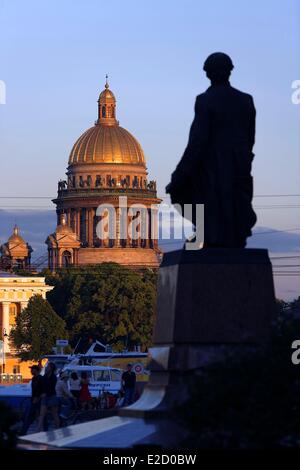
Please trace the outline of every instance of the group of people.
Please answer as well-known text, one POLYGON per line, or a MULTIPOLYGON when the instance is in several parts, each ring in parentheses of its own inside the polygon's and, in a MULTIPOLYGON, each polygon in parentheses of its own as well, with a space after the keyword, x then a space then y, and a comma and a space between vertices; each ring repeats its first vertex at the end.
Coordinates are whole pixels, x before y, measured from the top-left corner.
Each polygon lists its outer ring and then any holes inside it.
MULTIPOLYGON (((60 418, 66 418, 72 409, 88 409, 92 407, 93 400, 89 388, 89 379, 86 371, 81 371, 80 379, 75 371, 69 375, 67 371, 61 371, 58 377, 56 373, 56 367, 53 362, 49 362, 46 367, 44 375, 41 375, 41 370, 38 364, 31 366, 32 379, 31 384, 31 400, 24 414, 23 420, 22 435, 26 434, 31 424, 37 419, 38 425, 38 431, 46 430, 47 424, 47 415, 49 411, 52 416, 55 428, 60 427, 60 418)), ((126 406, 133 404, 136 380, 136 375, 132 369, 132 365, 128 364, 127 369, 122 375, 121 388, 117 398, 114 401, 113 406, 117 407, 126 406)))
POLYGON ((87 374, 84 370, 79 378, 76 372, 72 372, 69 378, 68 372, 62 371, 57 378, 55 363, 49 362, 45 369, 45 374, 41 375, 41 370, 38 364, 31 366, 32 379, 31 384, 31 398, 30 403, 24 414, 23 423, 22 434, 26 434, 33 421, 37 419, 39 432, 45 430, 47 412, 51 412, 54 424, 57 429, 60 425, 60 416, 63 417, 62 408, 65 408, 65 415, 72 409, 83 409, 88 406, 92 399, 89 389, 89 382, 87 374))

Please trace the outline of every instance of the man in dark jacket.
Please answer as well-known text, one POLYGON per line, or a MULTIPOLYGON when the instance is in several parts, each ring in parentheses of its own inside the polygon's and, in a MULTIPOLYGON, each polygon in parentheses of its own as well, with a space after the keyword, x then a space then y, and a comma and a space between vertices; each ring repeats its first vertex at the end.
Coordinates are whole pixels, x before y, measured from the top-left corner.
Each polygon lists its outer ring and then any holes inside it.
POLYGON ((51 411, 55 427, 59 429, 60 423, 58 409, 59 401, 56 394, 56 385, 57 381, 56 372, 56 365, 52 362, 48 362, 46 367, 44 376, 42 378, 42 383, 41 406, 38 427, 38 431, 43 431, 45 420, 48 410, 51 411))
POLYGON ((33 365, 30 367, 32 376, 31 385, 31 399, 25 411, 23 419, 23 424, 21 432, 21 435, 25 435, 27 432, 30 426, 33 422, 38 416, 40 408, 41 400, 41 396, 43 391, 42 382, 42 377, 40 374, 40 367, 37 365, 33 365))
MULTIPOLYGON (((171 182, 165 190, 171 195, 171 203, 186 204, 204 204, 204 247, 245 247, 247 237, 251 236, 251 229, 256 221, 256 216, 252 208, 253 186, 251 174, 251 166, 254 155, 252 151, 255 139, 255 107, 251 96, 231 87, 229 80, 233 65, 230 57, 222 53, 214 53, 205 60, 204 66, 207 76, 211 81, 211 85, 204 93, 197 96, 195 107, 195 117, 191 127, 188 144, 180 162, 172 175, 171 182)), ((197 223, 194 210, 191 220, 194 225, 197 223)))
POLYGON ((128 363, 130 364, 127 364, 127 369, 122 375, 122 387, 124 391, 124 397, 123 406, 127 406, 132 404, 134 400, 135 387, 136 383, 136 375, 134 371, 132 369, 132 364, 128 363))

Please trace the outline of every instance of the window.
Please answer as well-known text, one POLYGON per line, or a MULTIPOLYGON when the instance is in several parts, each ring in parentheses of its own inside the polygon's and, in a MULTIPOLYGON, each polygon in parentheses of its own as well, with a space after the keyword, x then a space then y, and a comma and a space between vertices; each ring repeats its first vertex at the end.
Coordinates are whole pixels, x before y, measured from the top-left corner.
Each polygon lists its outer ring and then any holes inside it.
POLYGON ((106 107, 104 106, 102 106, 102 117, 105 118, 106 116, 106 107))
POLYGON ((62 254, 62 265, 65 267, 71 266, 70 265, 72 261, 72 256, 70 252, 70 251, 65 250, 62 254))
POLYGON ((9 307, 9 324, 10 326, 14 326, 16 321, 16 318, 18 311, 17 305, 15 303, 11 303, 9 307))
POLYGON ((94 381, 99 382, 111 381, 110 380, 110 375, 108 370, 94 370, 94 381))
POLYGON ((85 371, 81 370, 69 369, 67 371, 69 375, 73 372, 77 372, 76 373, 78 376, 80 380, 82 372, 85 372, 87 375, 87 377, 90 381, 92 377, 92 373, 91 370, 83 370, 85 371))
POLYGON ((121 371, 117 369, 112 369, 111 372, 111 380, 114 381, 121 381, 121 371))

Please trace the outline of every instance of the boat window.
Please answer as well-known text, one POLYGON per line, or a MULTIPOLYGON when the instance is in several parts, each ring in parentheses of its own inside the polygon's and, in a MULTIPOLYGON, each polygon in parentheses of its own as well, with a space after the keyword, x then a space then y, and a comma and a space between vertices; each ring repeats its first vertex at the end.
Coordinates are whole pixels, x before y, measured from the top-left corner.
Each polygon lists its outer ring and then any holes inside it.
POLYGON ((96 382, 109 381, 110 381, 110 375, 108 370, 94 370, 94 379, 96 382))
MULTIPOLYGON (((68 373, 71 374, 73 372, 77 373, 77 374, 80 380, 81 378, 81 373, 83 372, 82 370, 70 369, 68 369, 68 373)), ((92 375, 91 370, 84 370, 85 373, 87 374, 87 377, 90 381, 92 377, 92 375)))
POLYGON ((111 380, 114 381, 120 381, 121 379, 121 371, 120 371, 117 369, 112 369, 111 372, 111 380))

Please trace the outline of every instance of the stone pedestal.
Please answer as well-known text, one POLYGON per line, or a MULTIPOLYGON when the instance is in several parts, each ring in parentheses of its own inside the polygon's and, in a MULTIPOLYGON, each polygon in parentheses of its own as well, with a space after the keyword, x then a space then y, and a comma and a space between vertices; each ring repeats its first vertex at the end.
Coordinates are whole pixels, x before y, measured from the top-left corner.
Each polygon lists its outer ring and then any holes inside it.
POLYGON ((151 417, 171 414, 173 408, 187 399, 187 391, 185 386, 187 374, 197 373, 202 367, 223 358, 225 354, 238 354, 265 342, 269 337, 271 323, 275 319, 276 311, 272 269, 267 250, 261 249, 208 249, 196 251, 177 251, 166 254, 159 271, 157 313, 154 334, 154 346, 150 351, 151 361, 150 365, 151 373, 150 381, 141 400, 132 406, 119 411, 121 416, 151 417), (157 399, 154 405, 154 395, 157 399))
POLYGON ((207 249, 196 251, 176 251, 165 255, 159 274, 158 312, 154 335, 155 345, 176 344, 194 344, 262 342, 269 335, 270 323, 274 317, 274 294, 272 269, 267 250, 259 249, 207 249))
MULTIPOLYGON (((151 375, 149 383, 140 399, 132 406, 119 410, 118 417, 101 420, 97 431, 92 436, 85 434, 91 430, 82 424, 82 436, 64 443, 57 438, 53 445, 72 447, 132 447, 136 445, 157 445, 163 447, 176 447, 187 435, 187 431, 175 423, 172 414, 177 405, 182 404, 188 397, 188 391, 185 386, 187 376, 199 372, 203 366, 222 358, 226 353, 237 354, 246 348, 253 348, 267 340, 270 330, 271 323, 275 318, 276 312, 271 263, 266 250, 254 249, 208 249, 196 251, 175 251, 165 255, 159 271, 157 316, 154 334, 154 347, 150 350, 151 360, 151 375)), ((45 443, 46 433, 35 436, 38 442, 45 443)))

